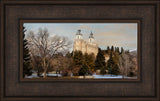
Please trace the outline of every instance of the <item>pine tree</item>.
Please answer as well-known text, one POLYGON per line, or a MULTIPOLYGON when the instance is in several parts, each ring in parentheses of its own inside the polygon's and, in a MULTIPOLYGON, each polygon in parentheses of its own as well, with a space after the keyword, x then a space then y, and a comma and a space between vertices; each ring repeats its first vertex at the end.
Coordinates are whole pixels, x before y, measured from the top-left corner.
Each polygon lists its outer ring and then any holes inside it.
POLYGON ((73 51, 70 53, 71 57, 73 57, 73 53, 75 53, 73 51))
POLYGON ((112 58, 112 53, 111 53, 108 61, 107 62, 107 67, 109 75, 110 74, 114 74, 112 73, 113 71, 114 65, 113 56, 112 58))
POLYGON ((103 54, 103 53, 99 47, 98 52, 98 53, 96 57, 95 64, 95 70, 99 69, 104 68, 106 67, 105 58, 103 54))
POLYGON ((111 50, 113 53, 114 51, 114 47, 112 45, 111 50))
POLYGON ((121 49, 121 55, 124 51, 123 47, 122 46, 121 49))
POLYGON ((110 51, 110 47, 108 45, 107 48, 106 52, 108 55, 110 51))
POLYGON ((85 64, 90 71, 91 72, 95 71, 94 70, 94 66, 95 66, 93 57, 95 56, 89 55, 86 53, 85 52, 84 58, 83 62, 84 60, 83 64, 85 64))
POLYGON ((79 75, 85 76, 89 71, 89 70, 86 64, 83 64, 79 71, 79 75))
POLYGON ((114 53, 113 60, 115 64, 118 64, 119 62, 119 55, 116 51, 116 53, 114 53))
POLYGON ((100 74, 104 75, 105 73, 106 75, 106 71, 105 68, 101 68, 100 74))
POLYGON ((73 55, 69 52, 68 51, 66 55, 64 55, 68 58, 71 58, 72 56, 73 55))
POLYGON ((120 75, 120 70, 117 64, 116 63, 112 70, 112 74, 118 75, 119 73, 120 75))
POLYGON ((120 53, 119 48, 118 46, 117 48, 117 52, 120 53))
POLYGON ((117 52, 117 47, 113 48, 115 49, 115 52, 117 52))
POLYGON ((109 72, 109 74, 113 74, 118 75, 120 72, 118 65, 118 58, 119 58, 116 54, 113 58, 113 56, 111 52, 109 60, 107 62, 107 68, 109 72))
POLYGON ((23 77, 25 77, 25 75, 29 75, 28 76, 32 74, 32 70, 31 72, 32 69, 30 63, 31 65, 31 58, 29 52, 28 46, 27 45, 28 43, 26 39, 25 38, 25 34, 26 30, 23 26, 23 77))
POLYGON ((81 51, 75 51, 73 57, 74 64, 77 66, 82 66, 83 62, 83 55, 81 51))
POLYGON ((110 50, 110 48, 111 47, 107 46, 107 50, 110 50))

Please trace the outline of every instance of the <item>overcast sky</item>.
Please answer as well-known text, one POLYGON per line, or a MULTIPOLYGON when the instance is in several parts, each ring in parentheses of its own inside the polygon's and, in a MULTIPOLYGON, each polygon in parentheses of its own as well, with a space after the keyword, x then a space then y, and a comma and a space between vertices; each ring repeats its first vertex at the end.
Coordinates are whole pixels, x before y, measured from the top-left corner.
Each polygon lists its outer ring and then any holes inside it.
POLYGON ((95 40, 100 48, 105 49, 106 49, 107 46, 111 46, 122 47, 127 50, 132 50, 137 49, 137 23, 24 23, 25 28, 26 26, 27 32, 26 32, 27 34, 30 30, 36 33, 37 33, 39 28, 47 28, 51 37, 55 35, 68 37, 70 40, 70 41, 74 42, 75 36, 78 29, 81 29, 82 35, 83 33, 83 38, 84 40, 88 40, 89 35, 91 32, 92 31, 94 35, 95 40))

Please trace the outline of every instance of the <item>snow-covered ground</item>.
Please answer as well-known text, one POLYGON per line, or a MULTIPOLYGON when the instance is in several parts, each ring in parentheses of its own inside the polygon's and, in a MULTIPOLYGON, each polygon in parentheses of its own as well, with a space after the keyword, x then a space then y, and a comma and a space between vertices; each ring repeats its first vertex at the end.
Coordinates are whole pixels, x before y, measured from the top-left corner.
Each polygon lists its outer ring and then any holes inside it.
MULTIPOLYGON (((31 73, 33 74, 29 76, 25 76, 25 78, 39 78, 37 75, 37 73, 31 73)), ((54 77, 55 76, 62 77, 62 75, 60 74, 46 74, 46 76, 50 76, 54 77)), ((44 76, 44 74, 40 75, 43 76, 44 76)))
POLYGON ((93 75, 95 79, 108 78, 117 78, 115 79, 120 78, 122 78, 122 75, 115 75, 117 76, 113 75, 108 75, 110 74, 104 75, 99 75, 93 74, 93 75))
POLYGON ((29 76, 25 76, 25 78, 38 78, 37 73, 31 73, 33 74, 29 76))
MULTIPOLYGON (((93 74, 94 78, 97 79, 122 79, 123 77, 122 75, 113 75, 109 74, 103 75, 99 75, 93 74)), ((137 77, 127 77, 125 76, 124 78, 127 79, 137 79, 137 77)))
MULTIPOLYGON (((122 79, 122 77, 123 79, 122 75, 113 75, 109 74, 103 75, 99 75, 93 74, 92 77, 93 75, 93 79, 122 79)), ((33 73, 31 76, 27 76, 24 78, 39 78, 37 75, 37 73, 33 73)), ((47 76, 54 77, 58 76, 56 77, 62 77, 62 75, 60 74, 47 74, 47 76)), ((128 77, 126 76, 123 78, 127 79, 137 79, 137 77, 128 77)), ((40 75, 42 76, 45 74, 40 75)), ((92 78, 91 76, 90 78, 92 78)))
MULTIPOLYGON (((60 74, 46 74, 46 76, 55 76, 62 77, 62 75, 60 74)), ((44 76, 44 74, 40 75, 43 76, 44 76)))

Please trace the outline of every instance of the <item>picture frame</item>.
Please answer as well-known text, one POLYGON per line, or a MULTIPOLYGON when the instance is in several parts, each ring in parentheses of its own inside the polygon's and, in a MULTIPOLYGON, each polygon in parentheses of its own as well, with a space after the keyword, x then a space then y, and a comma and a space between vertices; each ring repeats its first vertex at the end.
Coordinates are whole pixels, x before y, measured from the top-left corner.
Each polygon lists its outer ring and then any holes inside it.
POLYGON ((107 100, 118 101, 125 101, 123 100, 132 101, 153 101, 151 100, 160 101, 159 90, 160 90, 159 85, 159 33, 159 5, 160 1, 156 0, 151 1, 147 0, 139 0, 141 1, 127 0, 124 1, 120 0, 111 0, 107 1, 101 0, 100 1, 96 0, 93 1, 89 0, 80 0, 76 1, 70 0, 61 0, 63 1, 51 0, 46 1, 40 0, 36 1, 32 0, 12 1, 5 0, 1 2, 1 66, 1 88, 0 99, 3 101, 7 100, 12 101, 16 100, 27 101, 31 101, 40 100, 44 101, 49 100, 57 101, 62 100, 62 101, 71 100, 71 101, 76 100, 80 101, 93 100, 103 101, 107 100), (89 79, 87 80, 82 79, 77 80, 69 79, 71 80, 63 79, 59 80, 47 79, 23 79, 22 72, 22 51, 23 53, 22 44, 22 23, 26 21, 33 22, 100 22, 130 22, 134 21, 138 22, 138 53, 139 79, 133 80, 116 80, 112 79, 94 80, 89 79))

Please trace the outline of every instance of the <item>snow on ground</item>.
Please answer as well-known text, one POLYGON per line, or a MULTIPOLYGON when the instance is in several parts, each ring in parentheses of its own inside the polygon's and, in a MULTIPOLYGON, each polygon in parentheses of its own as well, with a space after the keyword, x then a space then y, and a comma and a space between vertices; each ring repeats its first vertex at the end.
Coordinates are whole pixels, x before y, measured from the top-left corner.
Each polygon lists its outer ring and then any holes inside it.
POLYGON ((104 75, 99 75, 93 74, 93 75, 95 79, 108 78, 117 78, 115 79, 120 78, 122 78, 122 75, 116 75, 118 76, 112 75, 108 75, 110 74, 104 75))
MULTIPOLYGON (((122 75, 113 75, 109 74, 103 75, 99 75, 93 74, 92 77, 93 75, 93 79, 122 79, 122 77, 123 79, 122 75)), ((33 73, 31 76, 27 76, 24 78, 39 78, 37 75, 37 73, 33 73)), ((46 74, 46 75, 51 77, 52 75, 52 77, 57 76, 58 77, 62 77, 62 75, 60 74, 46 74)), ((123 78, 127 79, 137 79, 137 77, 128 77, 126 76, 123 78)), ((45 74, 40 75, 42 76, 45 74)))
MULTIPOLYGON (((62 77, 62 75, 60 74, 45 74, 48 76, 55 76, 62 77)), ((44 74, 40 75, 43 76, 44 76, 44 74)))
MULTIPOLYGON (((25 76, 25 78, 39 78, 37 75, 37 73, 31 73, 33 74, 29 76, 25 76)), ((60 74, 46 74, 46 76, 53 76, 51 77, 55 76, 62 77, 62 75, 60 74)), ((40 76, 44 76, 44 74, 43 74, 40 76)))
MULTIPOLYGON (((93 74, 92 77, 93 75, 95 79, 122 79, 122 77, 123 79, 122 75, 113 75, 109 74, 103 75, 99 75, 93 74)), ((137 79, 137 77, 126 77, 126 76, 123 78, 127 79, 137 79)))
POLYGON ((37 73, 31 73, 33 74, 29 76, 25 76, 25 78, 38 78, 37 73))

